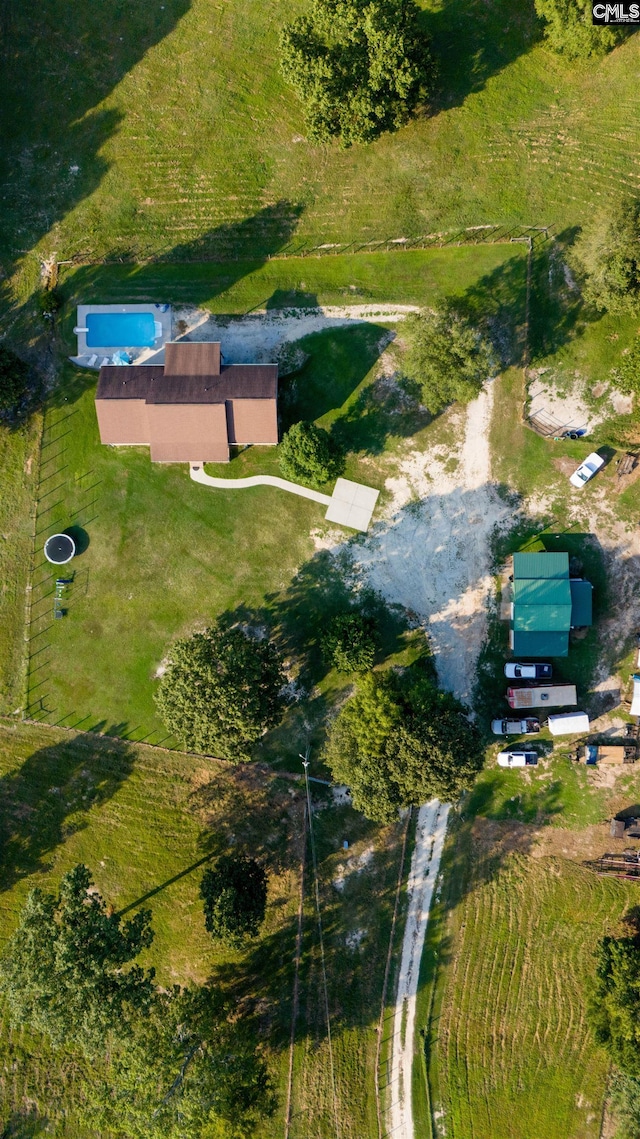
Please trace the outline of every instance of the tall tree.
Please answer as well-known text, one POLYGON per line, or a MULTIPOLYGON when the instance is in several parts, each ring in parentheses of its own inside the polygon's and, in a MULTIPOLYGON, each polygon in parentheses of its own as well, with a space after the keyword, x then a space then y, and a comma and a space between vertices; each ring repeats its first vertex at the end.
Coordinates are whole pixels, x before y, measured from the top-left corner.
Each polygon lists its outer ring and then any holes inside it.
POLYGON ((104 901, 94 889, 91 874, 85 865, 79 864, 62 878, 57 896, 35 888, 29 894, 17 929, 0 960, 0 987, 6 999, 12 1023, 46 1033, 56 1045, 72 1039, 90 1054, 100 1048, 110 1034, 128 1035, 137 1016, 149 1009, 152 1000, 154 971, 132 964, 140 952, 151 944, 150 911, 141 911, 123 925, 117 915, 108 913, 104 901))
POLYGON ((232 854, 220 858, 215 868, 205 870, 201 883, 200 893, 204 903, 205 924, 212 937, 228 945, 240 947, 250 937, 256 936, 265 916, 267 893, 267 877, 264 867, 254 859, 232 854))
POLYGON ((624 27, 606 26, 594 26, 592 22, 592 0, 535 0, 535 7, 538 15, 544 22, 545 37, 553 49, 571 59, 603 56, 614 47, 628 32, 624 27))
POLYGON ((469 722, 464 709, 453 696, 439 690, 418 664, 400 677, 393 673, 373 673, 362 680, 355 694, 346 702, 331 728, 324 756, 334 778, 350 787, 354 806, 369 818, 379 821, 391 821, 400 808, 421 803, 435 797, 445 800, 455 800, 470 786, 482 765, 483 756, 478 730, 469 722))
POLYGON ((283 687, 286 681, 280 656, 274 644, 267 639, 259 640, 240 628, 226 628, 219 620, 215 626, 188 638, 176 641, 169 650, 169 662, 154 698, 165 726, 190 748, 205 753, 236 760, 249 758, 252 746, 265 731, 279 722, 284 706, 283 687))
POLYGON ((266 1068, 241 1022, 232 1022, 218 994, 209 985, 198 988, 157 992, 148 1016, 139 1020, 135 1036, 110 1050, 106 1065, 96 1070, 87 1089, 86 1121, 100 1132, 142 1139, 239 1139, 251 1133, 258 1119, 272 1112, 274 1105, 266 1068))
POLYGON ((640 308, 640 198, 628 197, 621 201, 609 213, 598 216, 579 241, 576 252, 587 274, 587 279, 584 291, 585 298, 601 310, 606 309, 613 313, 638 312, 640 308))
POLYGON ((410 314, 403 324, 403 335, 409 340, 404 362, 404 368, 409 378, 419 385, 423 404, 434 415, 454 401, 467 402, 477 396, 484 382, 494 374, 496 367, 491 347, 479 331, 451 307, 446 307, 438 312, 423 311, 419 314, 410 314))
POLYGON ((345 146, 358 142, 369 142, 384 131, 394 130, 404 123, 427 96, 432 83, 433 69, 427 39, 420 26, 420 12, 413 0, 312 0, 308 13, 285 25, 281 34, 281 64, 283 73, 301 99, 311 138, 322 142, 337 136, 345 146))

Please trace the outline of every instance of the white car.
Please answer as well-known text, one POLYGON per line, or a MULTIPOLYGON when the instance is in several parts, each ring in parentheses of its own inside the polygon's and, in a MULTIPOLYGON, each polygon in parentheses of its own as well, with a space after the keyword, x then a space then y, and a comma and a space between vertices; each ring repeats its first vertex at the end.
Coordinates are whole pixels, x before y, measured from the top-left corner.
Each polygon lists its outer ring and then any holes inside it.
POLYGON ((580 488, 593 477, 596 472, 604 465, 604 459, 598 454, 594 452, 590 454, 587 458, 570 477, 570 481, 573 486, 580 488))
POLYGON ((547 663, 524 664, 516 662, 507 662, 504 667, 504 673, 507 678, 512 679, 550 679, 552 676, 552 666, 547 663))
POLYGON ((521 767, 537 765, 538 761, 538 754, 534 751, 503 751, 498 754, 497 761, 499 766, 504 767, 521 767))

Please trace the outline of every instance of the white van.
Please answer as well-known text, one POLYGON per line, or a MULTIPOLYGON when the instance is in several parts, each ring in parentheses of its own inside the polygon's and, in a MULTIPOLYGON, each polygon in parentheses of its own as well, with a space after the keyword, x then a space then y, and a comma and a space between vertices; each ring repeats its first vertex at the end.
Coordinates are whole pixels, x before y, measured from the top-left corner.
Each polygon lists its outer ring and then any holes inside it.
POLYGON ((548 725, 550 732, 554 735, 575 735, 584 733, 589 731, 589 718, 587 714, 583 712, 573 712, 569 713, 548 716, 548 725))

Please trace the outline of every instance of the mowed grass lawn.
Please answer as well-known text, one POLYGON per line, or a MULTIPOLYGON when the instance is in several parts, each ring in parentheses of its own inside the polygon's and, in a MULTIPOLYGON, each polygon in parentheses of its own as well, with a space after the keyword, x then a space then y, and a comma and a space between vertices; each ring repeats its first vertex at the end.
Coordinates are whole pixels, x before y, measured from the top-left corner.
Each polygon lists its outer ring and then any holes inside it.
MULTIPOLYGON (((440 1134, 462 1139, 599 1139, 609 1068, 607 1055, 596 1046, 585 1015, 593 975, 595 946, 602 934, 620 929, 620 917, 638 900, 633 884, 597 876, 582 863, 608 847, 608 821, 612 814, 639 799, 640 773, 634 769, 619 774, 613 786, 603 786, 596 772, 574 764, 560 751, 529 771, 504 771, 490 762, 452 819, 441 866, 442 887, 432 911, 419 992, 419 1021, 426 1027, 422 1037, 433 1117, 440 1120, 440 1134)), ((426 1129, 429 1125, 422 1064, 421 1078, 414 1081, 414 1103, 426 1129)))
MULTIPOLYGON (((267 621, 286 623, 288 598, 304 613, 302 588, 310 595, 319 583, 326 589, 328 572, 309 572, 315 548, 312 534, 326 530, 321 506, 268 487, 226 492, 192 484, 186 465, 151 465, 146 448, 111 449, 100 445, 94 407, 95 375, 65 365, 59 386, 47 408, 42 449, 30 641, 29 716, 50 722, 97 729, 128 738, 171 743, 157 718, 153 701, 154 679, 171 640, 228 612, 249 621, 253 612, 267 610, 267 621), (64 619, 53 620, 53 591, 57 572, 44 560, 43 545, 48 534, 74 527, 80 553, 69 567, 74 579, 66 594, 64 619)), ((388 330, 376 324, 327 331, 304 340, 311 358, 299 376, 282 382, 281 408, 284 424, 301 417, 316 419, 340 433, 348 451, 348 476, 381 488, 399 450, 425 420, 425 415, 401 413, 374 389, 375 368, 388 330)), ((359 279, 382 281, 375 293, 379 299, 422 301, 456 292, 478 311, 499 318, 512 336, 521 314, 526 265, 524 249, 507 245, 407 254, 322 259, 311 263, 314 295, 326 300, 359 279)), ((193 298, 207 304, 212 296, 229 313, 254 305, 270 289, 282 296, 290 285, 297 289, 309 262, 273 263, 243 278, 241 296, 220 288, 220 266, 200 267, 192 288, 193 298)), ((231 478, 257 472, 278 473, 276 451, 253 448, 219 470, 231 478)), ((189 294, 190 270, 174 266, 162 285, 151 266, 144 290, 153 298, 189 294)), ((74 297, 115 299, 124 287, 121 267, 104 269, 105 290, 93 271, 90 290, 71 281, 74 297)), ((303 618, 290 644, 293 654, 305 653, 303 618)), ((60 350, 73 348, 65 333, 74 311, 68 306, 60 350)), ((145 279, 141 269, 135 275, 139 296, 145 279)), ((297 740, 288 749, 297 757, 297 740)))
POLYGON ((636 34, 605 59, 574 65, 545 49, 532 5, 509 0, 471 0, 462 7, 449 0, 423 0, 423 21, 438 67, 437 88, 429 106, 404 128, 368 146, 313 145, 307 141, 300 104, 279 73, 278 37, 283 21, 306 10, 306 0, 257 5, 250 0, 170 0, 154 8, 123 0, 117 6, 98 0, 77 12, 62 0, 47 0, 34 23, 24 6, 15 6, 6 29, 7 50, 1 85, 4 203, 1 247, 10 264, 25 266, 25 253, 56 250, 59 257, 191 258, 277 252, 294 237, 306 245, 413 237, 457 226, 515 221, 564 227, 582 223, 613 196, 638 187, 639 98, 636 77, 640 39, 636 34))
POLYGON ((599 1139, 609 1064, 605 1054, 596 1046, 586 1020, 585 1005, 594 970, 595 942, 617 921, 636 896, 631 885, 600 878, 577 863, 561 858, 534 858, 517 852, 519 843, 526 847, 526 836, 489 834, 477 825, 465 824, 450 842, 440 919, 441 941, 438 948, 441 971, 428 1044, 433 1105, 451 1139, 599 1139))
MULTIPOLYGON (((0 874, 0 947, 13 932, 29 888, 55 889, 63 873, 78 862, 86 862, 106 900, 120 910, 145 904, 152 910, 155 940, 140 960, 155 967, 159 984, 214 982, 251 1021, 256 1042, 264 1049, 277 1099, 276 1113, 259 1126, 255 1139, 276 1139, 284 1129, 301 861, 304 842, 302 781, 284 780, 260 767, 228 765, 115 740, 14 723, 0 720, 0 816, 2 839, 0 874), (229 846, 261 858, 269 873, 267 916, 258 938, 241 951, 221 949, 206 934, 198 892, 203 858, 225 851, 229 846)), ((335 808, 327 799, 314 817, 323 911, 329 1002, 333 1033, 338 1111, 343 1134, 373 1139, 376 1135, 373 1055, 401 843, 401 827, 378 827, 346 807, 335 808)), ((0 1036, 0 1111, 31 1136, 46 1119, 49 1127, 65 1127, 64 1134, 83 1139, 87 1132, 74 1123, 74 1107, 80 1095, 78 1059, 68 1050, 51 1051, 45 1042, 2 1025, 0 1036)), ((307 866, 299 1004, 294 1057, 292 1139, 332 1139, 334 1128, 318 940, 310 874, 307 866)))

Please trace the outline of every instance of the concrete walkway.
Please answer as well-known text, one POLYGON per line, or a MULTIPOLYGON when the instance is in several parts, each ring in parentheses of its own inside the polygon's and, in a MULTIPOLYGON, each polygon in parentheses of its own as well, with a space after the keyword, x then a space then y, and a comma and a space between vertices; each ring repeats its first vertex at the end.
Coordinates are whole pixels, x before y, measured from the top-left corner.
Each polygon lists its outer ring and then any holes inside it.
POLYGON ((319 503, 326 506, 330 505, 332 500, 330 496, 317 491, 275 476, 263 475, 250 476, 242 479, 232 479, 218 478, 208 475, 204 470, 201 464, 190 463, 190 475, 191 479, 204 485, 220 489, 240 489, 264 485, 273 486, 319 503))
POLYGON ((240 489, 266 485, 298 495, 327 507, 325 518, 329 521, 366 533, 380 492, 376 489, 338 477, 331 496, 275 476, 263 475, 250 476, 242 479, 232 479, 216 478, 205 473, 202 463, 190 462, 190 476, 192 480, 217 489, 240 489))

